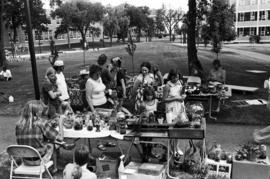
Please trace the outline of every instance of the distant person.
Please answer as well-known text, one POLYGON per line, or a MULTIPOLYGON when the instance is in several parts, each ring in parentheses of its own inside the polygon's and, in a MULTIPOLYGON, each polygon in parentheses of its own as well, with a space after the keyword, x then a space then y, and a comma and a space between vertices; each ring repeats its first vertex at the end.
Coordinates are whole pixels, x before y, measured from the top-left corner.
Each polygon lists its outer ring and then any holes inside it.
POLYGON ((70 163, 66 165, 64 170, 63 173, 63 179, 97 179, 97 178, 96 174, 92 172, 87 169, 87 165, 90 159, 89 154, 90 156, 90 153, 89 148, 85 145, 82 144, 75 148, 75 149, 73 157, 73 163, 70 163))
POLYGON ((219 82, 224 84, 226 79, 226 72, 221 65, 220 61, 217 59, 215 59, 212 64, 213 66, 214 67, 210 70, 208 78, 208 81, 215 82, 219 82))
POLYGON ((51 36, 50 39, 50 49, 52 57, 54 54, 55 56, 55 42, 51 36))
POLYGON ((45 80, 42 87, 42 92, 45 104, 48 105, 48 115, 49 119, 53 119, 54 118, 59 114, 61 113, 61 103, 60 96, 62 95, 61 92, 58 91, 58 88, 56 82, 57 79, 55 74, 55 70, 51 67, 47 69, 45 77, 45 80))
POLYGON ((4 66, 2 71, 0 73, 0 80, 5 81, 9 81, 13 78, 12 77, 11 71, 4 66))

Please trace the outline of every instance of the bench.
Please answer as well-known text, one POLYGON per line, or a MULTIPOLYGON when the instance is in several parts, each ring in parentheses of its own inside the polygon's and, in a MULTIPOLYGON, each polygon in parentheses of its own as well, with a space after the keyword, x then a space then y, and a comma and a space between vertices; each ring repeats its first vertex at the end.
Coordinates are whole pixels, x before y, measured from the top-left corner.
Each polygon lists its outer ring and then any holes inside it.
POLYGON ((255 87, 242 86, 234 85, 230 85, 226 84, 225 86, 232 90, 233 92, 233 90, 235 91, 239 91, 243 92, 244 95, 246 92, 251 92, 252 93, 256 92, 259 88, 255 87))

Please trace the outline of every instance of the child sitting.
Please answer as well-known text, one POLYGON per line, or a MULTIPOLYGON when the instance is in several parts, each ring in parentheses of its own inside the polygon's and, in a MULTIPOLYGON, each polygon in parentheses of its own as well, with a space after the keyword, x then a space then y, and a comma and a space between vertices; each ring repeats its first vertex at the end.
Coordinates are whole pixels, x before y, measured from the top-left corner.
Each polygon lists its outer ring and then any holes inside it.
POLYGON ((143 100, 141 104, 140 105, 141 109, 143 109, 142 112, 143 114, 144 112, 145 116, 149 117, 149 114, 153 113, 158 110, 157 109, 158 101, 155 96, 155 92, 153 88, 149 86, 147 87, 143 90, 143 100))

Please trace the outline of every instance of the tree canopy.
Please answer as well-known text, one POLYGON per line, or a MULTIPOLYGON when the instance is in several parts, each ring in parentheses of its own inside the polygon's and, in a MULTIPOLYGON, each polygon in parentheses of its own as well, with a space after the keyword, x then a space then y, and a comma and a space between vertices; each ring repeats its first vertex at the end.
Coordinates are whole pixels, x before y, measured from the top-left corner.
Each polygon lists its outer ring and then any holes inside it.
POLYGON ((85 42, 86 38, 86 34, 90 29, 91 24, 101 21, 103 17, 105 12, 105 8, 99 3, 93 3, 81 0, 76 1, 68 2, 67 2, 58 7, 53 13, 53 15, 57 16, 57 17, 62 19, 61 24, 62 25, 67 25, 71 28, 80 32, 82 37, 83 43, 85 42))
MULTIPOLYGON (((4 5, 4 19, 6 23, 6 26, 12 29, 13 31, 13 36, 11 40, 16 43, 17 33, 17 29, 20 27, 25 27, 26 21, 24 1, 18 0, 13 0, 15 1, 10 1, 4 5)), ((43 4, 41 0, 32 0, 30 2, 31 18, 33 29, 42 30, 46 30, 46 24, 48 24, 49 20, 46 15, 46 12, 43 8, 43 4)))

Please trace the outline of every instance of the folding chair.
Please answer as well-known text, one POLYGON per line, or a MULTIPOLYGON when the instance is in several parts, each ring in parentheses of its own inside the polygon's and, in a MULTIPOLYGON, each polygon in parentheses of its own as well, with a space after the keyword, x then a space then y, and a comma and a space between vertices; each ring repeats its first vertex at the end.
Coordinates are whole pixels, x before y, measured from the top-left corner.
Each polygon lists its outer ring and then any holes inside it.
POLYGON ((7 152, 9 155, 11 160, 10 179, 15 178, 31 178, 42 179, 43 172, 47 172, 50 179, 54 179, 49 171, 49 168, 53 165, 53 161, 50 161, 46 163, 45 164, 41 156, 38 151, 34 148, 30 146, 24 145, 11 145, 7 147, 7 152), (41 162, 39 166, 28 166, 23 163, 23 161, 19 166, 16 161, 17 159, 30 158, 39 158, 41 162))

